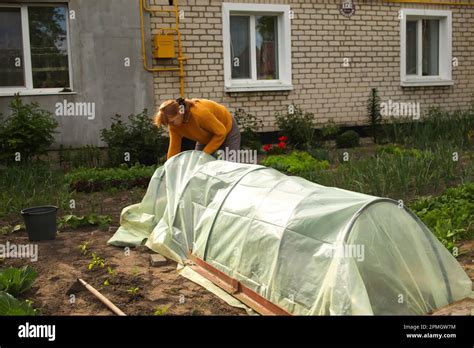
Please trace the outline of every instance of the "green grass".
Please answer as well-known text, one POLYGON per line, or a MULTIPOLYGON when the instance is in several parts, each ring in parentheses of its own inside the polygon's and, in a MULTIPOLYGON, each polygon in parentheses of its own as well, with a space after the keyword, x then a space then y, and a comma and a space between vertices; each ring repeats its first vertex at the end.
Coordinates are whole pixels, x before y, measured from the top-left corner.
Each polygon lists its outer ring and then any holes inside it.
POLYGON ((73 194, 68 191, 68 187, 64 180, 64 176, 61 172, 50 169, 46 164, 38 163, 31 164, 17 165, 12 165, 8 167, 0 168, 0 218, 6 217, 14 214, 18 215, 23 208, 41 205, 55 205, 61 208, 67 207, 73 194))

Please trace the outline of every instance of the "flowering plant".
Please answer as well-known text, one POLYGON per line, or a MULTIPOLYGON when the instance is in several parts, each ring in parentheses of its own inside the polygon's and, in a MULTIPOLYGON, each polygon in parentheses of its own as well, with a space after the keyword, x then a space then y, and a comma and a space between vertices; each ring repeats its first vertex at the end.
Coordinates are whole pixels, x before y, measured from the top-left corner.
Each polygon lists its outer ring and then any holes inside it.
POLYGON ((279 143, 277 144, 267 144, 262 147, 262 149, 265 153, 270 154, 283 154, 287 148, 286 143, 288 139, 286 136, 282 136, 278 138, 279 143))

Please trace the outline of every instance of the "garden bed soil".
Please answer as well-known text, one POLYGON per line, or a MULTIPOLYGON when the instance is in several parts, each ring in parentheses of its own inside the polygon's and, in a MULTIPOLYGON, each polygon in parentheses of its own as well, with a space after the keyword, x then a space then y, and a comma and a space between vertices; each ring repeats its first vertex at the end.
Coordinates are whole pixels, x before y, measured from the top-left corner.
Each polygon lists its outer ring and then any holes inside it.
MULTIPOLYGON (((43 315, 113 315, 98 299, 85 289, 74 293, 75 299, 67 293, 78 277, 82 278, 97 289, 128 315, 154 315, 157 307, 170 315, 244 315, 245 311, 230 306, 207 290, 179 275, 176 270, 176 263, 172 262, 160 267, 150 267, 150 251, 144 247, 129 250, 128 257, 124 249, 105 245, 108 239, 112 236, 111 232, 90 229, 79 231, 69 231, 60 233, 55 240, 38 242, 38 262, 22 259, 7 259, 2 263, 2 267, 9 266, 19 267, 29 264, 37 270, 38 276, 31 289, 20 297, 24 299, 31 299, 35 308, 40 308, 43 315), (88 270, 92 252, 96 252, 98 256, 106 259, 106 266, 92 271, 88 270), (88 240, 90 252, 86 255, 82 255, 78 245, 88 240), (107 271, 107 266, 111 266, 115 274, 111 277, 107 271), (132 295, 128 289, 139 287, 136 295, 132 295), (110 285, 103 285, 108 278, 110 285)), ((29 243, 26 232, 20 232, 9 236, 7 241, 20 245, 29 243)), ((5 243, 7 238, 3 235, 0 243, 5 243)))

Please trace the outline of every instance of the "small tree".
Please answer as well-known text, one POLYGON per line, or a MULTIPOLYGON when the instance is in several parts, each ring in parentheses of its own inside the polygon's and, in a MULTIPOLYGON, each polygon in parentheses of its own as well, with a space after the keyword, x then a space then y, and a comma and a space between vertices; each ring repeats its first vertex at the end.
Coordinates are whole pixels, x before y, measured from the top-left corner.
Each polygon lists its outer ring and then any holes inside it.
POLYGON ((241 146, 245 148, 255 149, 259 149, 261 146, 260 138, 258 132, 259 130, 263 128, 263 122, 256 117, 252 114, 248 113, 242 109, 237 109, 234 114, 235 119, 240 129, 241 133, 241 146))
POLYGON ((1 152, 0 159, 9 162, 13 161, 17 153, 19 154, 22 162, 38 155, 46 154, 49 147, 54 141, 54 134, 58 124, 51 112, 39 108, 39 104, 35 102, 24 104, 17 93, 9 106, 12 114, 5 121, 0 115, 0 146, 1 152))
POLYGON ((371 134, 375 144, 377 142, 377 134, 378 128, 381 122, 380 101, 380 97, 379 97, 377 88, 372 88, 370 94, 367 104, 368 117, 368 121, 370 126, 371 134))

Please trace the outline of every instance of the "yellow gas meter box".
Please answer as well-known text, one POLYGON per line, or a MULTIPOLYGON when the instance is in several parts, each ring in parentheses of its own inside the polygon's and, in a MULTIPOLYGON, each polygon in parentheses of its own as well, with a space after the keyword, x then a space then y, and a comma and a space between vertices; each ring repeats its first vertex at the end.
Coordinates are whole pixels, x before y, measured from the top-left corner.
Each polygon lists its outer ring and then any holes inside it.
POLYGON ((163 35, 159 34, 154 36, 154 47, 153 58, 176 58, 175 46, 174 41, 174 35, 170 34, 163 35))

